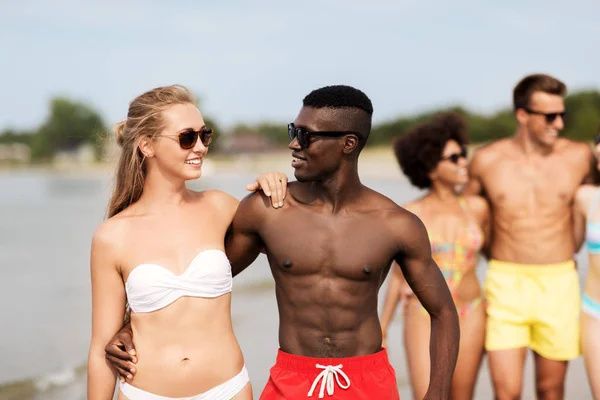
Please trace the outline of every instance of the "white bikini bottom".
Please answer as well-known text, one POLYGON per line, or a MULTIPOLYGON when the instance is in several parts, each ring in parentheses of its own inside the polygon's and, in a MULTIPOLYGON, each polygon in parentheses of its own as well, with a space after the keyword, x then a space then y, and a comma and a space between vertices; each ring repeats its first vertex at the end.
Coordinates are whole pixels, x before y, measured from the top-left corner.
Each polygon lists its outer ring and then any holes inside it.
POLYGON ((229 400, 241 391, 249 382, 249 376, 246 368, 244 365, 240 373, 227 381, 203 393, 189 397, 174 398, 161 396, 150 393, 135 387, 127 383, 120 383, 120 391, 128 400, 229 400))

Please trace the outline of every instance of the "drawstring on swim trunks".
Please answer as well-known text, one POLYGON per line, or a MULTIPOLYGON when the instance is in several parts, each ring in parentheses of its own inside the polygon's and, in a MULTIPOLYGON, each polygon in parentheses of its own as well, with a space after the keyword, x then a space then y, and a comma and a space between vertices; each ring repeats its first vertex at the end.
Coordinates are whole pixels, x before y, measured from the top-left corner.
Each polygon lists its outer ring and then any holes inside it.
POLYGON ((321 381, 321 386, 318 397, 321 399, 324 397, 325 388, 327 388, 327 395, 332 396, 334 392, 334 378, 340 388, 344 389, 348 389, 350 385, 350 381, 348 377, 341 369, 343 367, 342 363, 336 366, 329 365, 327 366, 316 364, 316 368, 324 370, 315 378, 307 397, 312 397, 314 391, 320 379, 321 381), (338 374, 342 376, 346 382, 345 387, 340 381, 338 374))

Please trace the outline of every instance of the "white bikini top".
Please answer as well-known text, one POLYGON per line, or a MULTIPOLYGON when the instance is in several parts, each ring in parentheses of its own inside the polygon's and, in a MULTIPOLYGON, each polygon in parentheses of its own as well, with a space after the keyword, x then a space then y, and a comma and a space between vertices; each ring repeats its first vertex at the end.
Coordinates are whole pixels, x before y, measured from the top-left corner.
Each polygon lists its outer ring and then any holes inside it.
POLYGON ((169 305, 181 297, 186 296, 212 298, 231 292, 232 288, 232 276, 230 263, 224 252, 220 250, 205 250, 196 255, 187 268, 180 276, 157 264, 142 264, 134 268, 129 275, 125 286, 128 302, 133 312, 140 313, 156 311, 169 305))

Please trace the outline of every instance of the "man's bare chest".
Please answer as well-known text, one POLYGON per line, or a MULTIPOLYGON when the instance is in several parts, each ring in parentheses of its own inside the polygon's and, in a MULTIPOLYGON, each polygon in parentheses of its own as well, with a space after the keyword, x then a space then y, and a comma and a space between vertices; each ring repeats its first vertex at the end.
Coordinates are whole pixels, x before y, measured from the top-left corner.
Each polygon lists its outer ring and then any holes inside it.
POLYGON ((359 217, 341 218, 304 215, 299 215, 294 218, 285 218, 264 226, 261 236, 268 250, 268 257, 272 268, 294 275, 308 275, 339 276, 354 280, 368 280, 377 279, 388 267, 395 254, 396 244, 389 234, 384 223, 376 218, 371 219, 359 217))
POLYGON ((572 203, 576 191, 583 179, 582 173, 573 168, 569 168, 565 165, 553 165, 549 164, 535 165, 507 162, 490 171, 483 179, 485 191, 493 206, 498 207, 517 205, 526 205, 530 207, 563 207, 572 203))

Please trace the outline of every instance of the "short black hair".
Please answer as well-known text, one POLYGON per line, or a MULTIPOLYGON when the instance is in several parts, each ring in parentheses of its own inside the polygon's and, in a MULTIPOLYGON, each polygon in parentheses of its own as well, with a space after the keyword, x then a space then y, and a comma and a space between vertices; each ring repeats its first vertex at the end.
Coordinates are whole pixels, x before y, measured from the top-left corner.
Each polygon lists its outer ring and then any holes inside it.
POLYGON ((467 127, 463 119, 459 114, 452 112, 435 114, 430 121, 414 126, 393 140, 393 150, 403 172, 414 186, 422 189, 430 187, 432 183, 428 175, 438 164, 442 158, 443 151, 448 141, 454 140, 461 146, 468 144, 467 127))
POLYGON ((365 146, 371 130, 373 109, 372 103, 368 96, 360 90, 350 86, 342 85, 330 85, 314 90, 307 95, 303 100, 303 107, 340 109, 349 111, 344 120, 345 128, 360 133, 359 141, 358 154, 365 146))
POLYGON ((362 110, 371 116, 373 113, 373 107, 371 101, 365 93, 357 89, 350 86, 340 85, 333 85, 324 87, 314 90, 303 99, 303 105, 308 107, 321 108, 357 108, 362 110))

